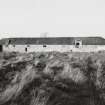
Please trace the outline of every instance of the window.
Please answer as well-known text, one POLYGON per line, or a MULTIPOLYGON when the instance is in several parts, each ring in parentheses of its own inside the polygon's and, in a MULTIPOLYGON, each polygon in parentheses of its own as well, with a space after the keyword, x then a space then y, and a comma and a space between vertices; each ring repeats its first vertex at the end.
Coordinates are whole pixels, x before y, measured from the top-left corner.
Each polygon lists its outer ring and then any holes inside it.
POLYGON ((43 45, 43 47, 48 47, 45 45, 43 45))
POLYGON ((29 43, 28 45, 27 43, 27 47, 30 47, 29 43))
POLYGON ((75 48, 79 48, 80 43, 78 41, 75 46, 77 47, 75 48))
POLYGON ((75 40, 75 46, 76 48, 80 48, 82 45, 82 41, 80 40, 75 40))

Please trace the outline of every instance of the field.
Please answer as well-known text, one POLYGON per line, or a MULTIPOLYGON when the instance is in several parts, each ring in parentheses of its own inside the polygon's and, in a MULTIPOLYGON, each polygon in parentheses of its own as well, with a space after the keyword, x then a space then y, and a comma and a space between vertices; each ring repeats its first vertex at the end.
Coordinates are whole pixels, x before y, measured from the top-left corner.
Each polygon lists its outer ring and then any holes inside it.
POLYGON ((89 53, 83 53, 85 52, 77 53, 70 52, 65 53, 55 52, 49 52, 43 53, 45 52, 34 53, 36 52, 30 53, 21 53, 15 52, 7 53, 5 52, 0 54, 0 105, 105 105, 105 52, 89 53))

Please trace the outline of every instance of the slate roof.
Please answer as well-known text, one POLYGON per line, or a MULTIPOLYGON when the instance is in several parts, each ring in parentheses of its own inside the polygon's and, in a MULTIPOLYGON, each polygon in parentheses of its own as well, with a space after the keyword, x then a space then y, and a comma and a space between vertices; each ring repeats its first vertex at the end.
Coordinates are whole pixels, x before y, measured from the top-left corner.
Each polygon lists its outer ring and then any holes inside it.
POLYGON ((101 37, 44 37, 46 38, 42 37, 37 37, 39 38, 35 37, 37 38, 33 37, 35 38, 30 38, 26 37, 28 38, 5 38, 1 40, 0 39, 0 44, 2 44, 2 45, 9 41, 10 39, 10 44, 20 45, 31 44, 40 45, 44 44, 51 45, 73 45, 76 39, 77 40, 82 40, 82 44, 85 45, 105 45, 105 39, 101 37))

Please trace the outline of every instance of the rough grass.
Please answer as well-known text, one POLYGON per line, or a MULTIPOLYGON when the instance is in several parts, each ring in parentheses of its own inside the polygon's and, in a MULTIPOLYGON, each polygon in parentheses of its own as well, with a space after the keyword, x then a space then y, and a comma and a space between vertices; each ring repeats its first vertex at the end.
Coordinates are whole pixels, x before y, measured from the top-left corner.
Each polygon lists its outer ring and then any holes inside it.
POLYGON ((22 54, 13 52, 11 53, 6 53, 0 54, 0 105, 105 105, 105 54, 104 52, 94 53, 61 53, 57 52, 35 53, 22 54))

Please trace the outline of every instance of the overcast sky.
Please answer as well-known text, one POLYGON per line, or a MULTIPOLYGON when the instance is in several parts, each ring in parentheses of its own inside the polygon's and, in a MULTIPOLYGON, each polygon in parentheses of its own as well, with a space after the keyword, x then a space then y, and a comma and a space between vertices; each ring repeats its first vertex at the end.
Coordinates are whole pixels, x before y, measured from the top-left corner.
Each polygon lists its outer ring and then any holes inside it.
POLYGON ((105 34, 105 0, 0 0, 0 38, 7 37, 29 37, 40 36, 40 34, 47 32, 48 34, 48 36, 104 36, 105 34))

